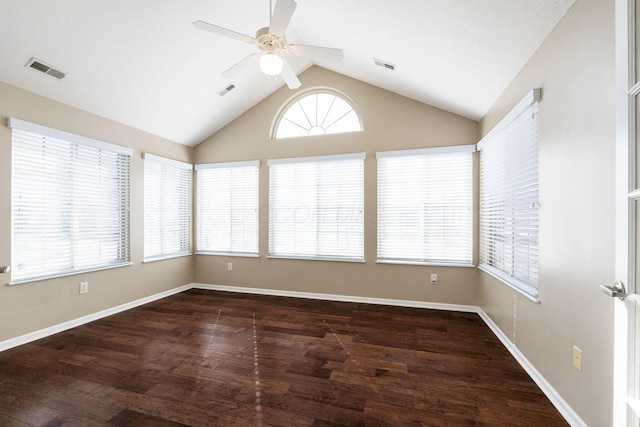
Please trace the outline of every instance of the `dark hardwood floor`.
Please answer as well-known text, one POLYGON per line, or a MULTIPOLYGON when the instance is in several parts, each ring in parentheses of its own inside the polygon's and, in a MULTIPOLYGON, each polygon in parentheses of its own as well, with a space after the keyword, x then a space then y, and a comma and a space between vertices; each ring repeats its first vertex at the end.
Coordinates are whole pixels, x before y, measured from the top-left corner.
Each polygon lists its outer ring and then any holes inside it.
POLYGON ((480 318, 476 314, 192 290, 0 353, 0 426, 343 426, 565 426, 566 422, 480 318))

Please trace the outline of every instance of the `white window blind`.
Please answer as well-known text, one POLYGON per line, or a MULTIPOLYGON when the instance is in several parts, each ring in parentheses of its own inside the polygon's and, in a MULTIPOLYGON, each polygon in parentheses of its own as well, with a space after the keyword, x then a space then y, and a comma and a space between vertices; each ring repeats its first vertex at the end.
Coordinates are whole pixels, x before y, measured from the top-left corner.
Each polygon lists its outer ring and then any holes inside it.
POLYGON ((378 216, 377 243, 378 261, 386 262, 458 265, 472 265, 472 221, 473 217, 472 156, 475 146, 459 146, 430 149, 397 151, 377 153, 378 185, 378 216))
POLYGON ((196 165, 197 228, 196 249, 197 253, 220 254, 254 256, 258 256, 258 247, 259 161, 249 161, 247 162, 238 162, 196 165))
POLYGON ((12 118, 8 120, 12 131, 12 263, 12 283, 16 283, 129 264, 129 167, 131 150, 12 118))
POLYGON ((145 153, 144 160, 144 261, 186 255, 191 254, 191 215, 192 195, 191 179, 193 166, 189 164, 145 153))
POLYGON ((478 144, 480 155, 480 267, 486 271, 533 298, 537 298, 538 268, 538 112, 539 89, 533 91, 486 136, 478 144))
POLYGON ((364 199, 364 177, 363 173, 365 153, 356 154, 273 160, 269 160, 269 237, 269 255, 276 257, 360 261, 364 260, 364 225, 363 221, 364 199))

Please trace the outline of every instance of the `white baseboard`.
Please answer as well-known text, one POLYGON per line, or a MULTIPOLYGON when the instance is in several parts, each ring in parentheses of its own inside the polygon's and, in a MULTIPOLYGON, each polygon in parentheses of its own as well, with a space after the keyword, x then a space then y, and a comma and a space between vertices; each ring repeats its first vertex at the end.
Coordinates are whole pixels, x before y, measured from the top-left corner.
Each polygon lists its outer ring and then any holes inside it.
POLYGON ((487 325, 523 368, 529 375, 569 424, 573 427, 588 427, 587 425, 542 375, 533 365, 508 338, 500 328, 495 323, 483 310, 479 309, 478 313, 487 325))
POLYGON ((438 303, 409 300, 387 299, 344 295, 277 290, 270 289, 241 287, 206 284, 194 283, 192 287, 197 289, 232 292, 237 293, 247 293, 265 295, 289 297, 333 301, 361 303, 396 306, 404 307, 421 308, 476 313, 479 308, 474 306, 438 303))
POLYGON ((66 322, 21 336, 0 342, 0 352, 24 344, 124 311, 191 289, 196 289, 277 296, 334 301, 362 303, 453 311, 477 313, 533 380, 565 419, 573 427, 587 427, 587 425, 557 392, 534 366, 508 338, 489 316, 478 306, 437 303, 409 300, 385 299, 366 297, 304 292, 230 286, 196 283, 192 283, 160 293, 66 322))
POLYGON ((188 284, 183 286, 159 293, 127 303, 108 309, 65 322, 33 332, 4 341, 0 341, 0 352, 43 338, 50 336, 55 334, 99 319, 131 309, 172 295, 191 289, 192 285, 188 284))

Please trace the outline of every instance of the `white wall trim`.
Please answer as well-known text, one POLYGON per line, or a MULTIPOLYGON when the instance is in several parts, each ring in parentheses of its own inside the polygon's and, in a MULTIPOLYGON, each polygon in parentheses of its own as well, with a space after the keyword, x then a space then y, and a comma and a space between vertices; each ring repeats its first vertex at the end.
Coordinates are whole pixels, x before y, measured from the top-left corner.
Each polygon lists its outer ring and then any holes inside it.
POLYGON ((508 338, 491 318, 478 306, 438 303, 410 300, 403 300, 305 292, 230 286, 196 283, 192 283, 114 307, 14 338, 0 342, 0 352, 109 316, 191 289, 195 289, 289 297, 335 301, 373 304, 464 312, 477 313, 533 380, 565 419, 573 427, 587 427, 587 425, 533 365, 508 338))
POLYGON ((438 303, 409 300, 388 299, 356 296, 292 291, 276 290, 272 289, 241 287, 206 284, 194 283, 193 288, 197 289, 243 293, 311 299, 322 300, 373 304, 417 308, 421 308, 441 310, 477 313, 478 307, 474 306, 438 303))
POLYGON ((90 322, 140 306, 191 289, 192 285, 188 284, 183 286, 146 297, 127 303, 78 318, 36 331, 4 341, 0 341, 0 352, 47 337, 90 322))

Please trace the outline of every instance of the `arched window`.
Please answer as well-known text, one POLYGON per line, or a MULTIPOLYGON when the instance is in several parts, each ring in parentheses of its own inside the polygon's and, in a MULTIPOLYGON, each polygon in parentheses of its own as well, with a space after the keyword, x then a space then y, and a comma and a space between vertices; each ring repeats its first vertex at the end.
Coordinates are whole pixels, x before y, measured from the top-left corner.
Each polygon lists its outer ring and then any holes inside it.
POLYGON ((318 89, 306 92, 290 101, 281 111, 277 117, 271 136, 276 139, 295 137, 362 131, 361 123, 352 103, 343 95, 330 89, 318 89))

